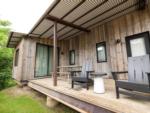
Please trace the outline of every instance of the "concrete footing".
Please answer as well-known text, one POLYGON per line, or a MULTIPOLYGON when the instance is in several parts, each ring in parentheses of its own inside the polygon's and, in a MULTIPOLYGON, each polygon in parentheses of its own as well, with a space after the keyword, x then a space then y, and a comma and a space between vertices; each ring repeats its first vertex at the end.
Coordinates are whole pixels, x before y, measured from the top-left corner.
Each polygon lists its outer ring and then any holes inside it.
POLYGON ((51 108, 56 106, 56 104, 57 106, 59 102, 48 96, 47 97, 46 105, 51 108))

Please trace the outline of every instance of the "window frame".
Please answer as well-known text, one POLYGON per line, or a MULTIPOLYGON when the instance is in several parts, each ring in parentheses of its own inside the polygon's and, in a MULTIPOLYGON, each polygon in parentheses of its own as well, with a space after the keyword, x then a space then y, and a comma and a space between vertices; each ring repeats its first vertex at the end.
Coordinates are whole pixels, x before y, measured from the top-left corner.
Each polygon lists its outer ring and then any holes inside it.
POLYGON ((15 53, 15 57, 14 66, 17 67, 19 62, 19 49, 16 49, 15 53))
POLYGON ((96 53, 97 59, 97 63, 100 63, 107 62, 107 55, 106 42, 104 41, 102 42, 96 43, 96 53), (99 61, 98 56, 98 52, 97 48, 101 46, 104 46, 105 54, 105 60, 101 61, 99 61))
POLYGON ((69 64, 71 65, 75 65, 75 50, 70 50, 69 53, 69 64), (72 64, 71 60, 71 55, 73 51, 74 55, 74 60, 72 64))
POLYGON ((144 32, 132 35, 128 36, 125 37, 126 45, 127 58, 128 57, 132 57, 131 48, 130 41, 136 39, 140 38, 144 38, 145 45, 146 49, 146 54, 149 54, 150 52, 150 38, 149 31, 145 31, 147 32, 144 32))

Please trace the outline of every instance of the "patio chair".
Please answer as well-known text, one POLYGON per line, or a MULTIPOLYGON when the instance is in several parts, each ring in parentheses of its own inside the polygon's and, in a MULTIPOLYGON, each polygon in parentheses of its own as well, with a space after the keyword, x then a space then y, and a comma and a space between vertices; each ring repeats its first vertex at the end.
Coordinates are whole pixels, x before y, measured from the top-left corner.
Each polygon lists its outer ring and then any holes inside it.
POLYGON ((90 64, 89 62, 84 64, 83 63, 82 70, 83 71, 73 71, 71 72, 72 80, 72 87, 73 89, 75 84, 78 85, 82 85, 84 88, 85 86, 88 91, 90 85, 93 84, 93 80, 89 78, 91 72, 94 72, 92 68, 91 62, 90 64), (77 76, 78 75, 80 76, 77 76))
POLYGON ((128 72, 127 71, 121 72, 112 72, 113 77, 115 81, 116 93, 116 98, 119 98, 119 92, 120 94, 119 88, 120 88, 131 91, 135 91, 147 93, 150 93, 150 57, 149 55, 145 55, 143 56, 133 57, 129 57, 128 60, 128 72), (120 80, 118 79, 118 75, 123 74, 125 73, 129 73, 128 74, 128 80, 120 80))

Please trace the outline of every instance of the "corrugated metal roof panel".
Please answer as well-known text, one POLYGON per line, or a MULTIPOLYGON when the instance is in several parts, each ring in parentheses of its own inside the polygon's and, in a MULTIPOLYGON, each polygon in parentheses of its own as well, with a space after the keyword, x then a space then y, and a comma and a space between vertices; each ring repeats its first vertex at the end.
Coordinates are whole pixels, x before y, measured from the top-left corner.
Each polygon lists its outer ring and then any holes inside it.
MULTIPOLYGON (((102 24, 113 19, 137 9, 137 6, 133 4, 137 4, 138 2, 138 0, 60 0, 62 1, 57 0, 56 3, 53 4, 53 6, 50 6, 49 11, 45 11, 48 12, 42 16, 44 17, 41 18, 45 18, 40 21, 36 25, 30 33, 29 36, 44 37, 44 38, 49 37, 53 35, 53 22, 46 19, 45 17, 48 15, 51 15, 68 22, 81 26, 81 27, 90 28, 94 25, 98 24, 102 24)), ((79 30, 68 27, 64 25, 58 24, 57 29, 58 29, 57 34, 57 36, 61 39, 71 36, 78 35, 79 31, 79 30)), ((14 33, 13 36, 15 35, 14 33)), ((20 34, 15 34, 18 35, 20 34)))

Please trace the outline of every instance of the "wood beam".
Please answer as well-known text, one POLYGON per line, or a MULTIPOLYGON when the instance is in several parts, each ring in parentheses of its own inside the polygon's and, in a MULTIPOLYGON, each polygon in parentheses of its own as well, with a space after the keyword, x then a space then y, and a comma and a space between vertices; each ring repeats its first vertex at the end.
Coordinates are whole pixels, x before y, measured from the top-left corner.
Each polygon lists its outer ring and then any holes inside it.
POLYGON ((54 1, 51 5, 51 7, 47 10, 46 11, 44 14, 40 19, 35 25, 29 33, 30 34, 34 32, 34 31, 40 24, 45 18, 44 17, 48 14, 58 5, 61 0, 54 0, 54 1))
POLYGON ((87 29, 80 26, 74 24, 70 22, 65 21, 53 16, 49 15, 48 16, 47 14, 46 19, 57 22, 57 23, 65 25, 79 30, 81 31, 88 32, 91 31, 87 29))
POLYGON ((57 86, 57 57, 58 59, 57 54, 57 24, 54 20, 54 33, 53 37, 54 35, 53 40, 53 49, 54 47, 53 52, 53 85, 56 86, 57 86))
MULTIPOLYGON (((105 18, 93 24, 88 26, 87 28, 89 28, 93 26, 106 20, 113 17, 114 16, 115 16, 127 10, 136 6, 137 5, 139 4, 137 3, 136 3, 132 5, 127 8, 120 11, 105 18)), ((68 38, 74 36, 74 35, 79 33, 81 31, 78 31, 68 36, 63 38, 59 38, 59 40, 66 38, 68 38)), ((67 34, 72 31, 74 30, 72 29, 67 32, 65 33, 67 34)), ((61 35, 60 37, 62 37, 61 35)), ((63 36, 64 36, 64 35, 63 34, 63 36)))
MULTIPOLYGON (((62 17, 59 19, 63 19, 76 9, 83 4, 86 0, 83 0, 73 8, 62 17)), ((54 25, 51 26, 42 33, 39 37, 41 37, 47 32, 54 27, 52 26, 54 25)), ((54 35, 50 36, 51 37, 54 35)), ((58 31, 57 32, 58 34, 58 31)))
MULTIPOLYGON (((100 16, 104 15, 105 14, 119 6, 123 4, 129 0, 125 0, 123 1, 118 4, 117 4, 111 8, 99 14, 94 17, 93 17, 90 19, 79 25, 81 26, 99 17, 100 16)), ((71 32, 73 29, 72 29, 67 32, 61 35, 60 37, 62 37, 71 32)), ((78 20, 76 19, 72 22, 76 22, 78 20)), ((87 28, 88 28, 88 27, 87 26, 87 28)), ((59 31, 58 30, 58 32, 59 32, 59 31)), ((79 31, 78 30, 78 32, 79 32, 79 31)))
MULTIPOLYGON (((93 11, 107 2, 108 2, 108 0, 104 0, 103 2, 97 5, 96 6, 85 13, 74 20, 70 22, 73 23, 85 16, 93 11)), ((68 26, 65 26, 63 27, 56 32, 58 33, 67 27, 68 26)), ((54 36, 52 35, 50 36, 48 37, 50 37, 54 36)))

